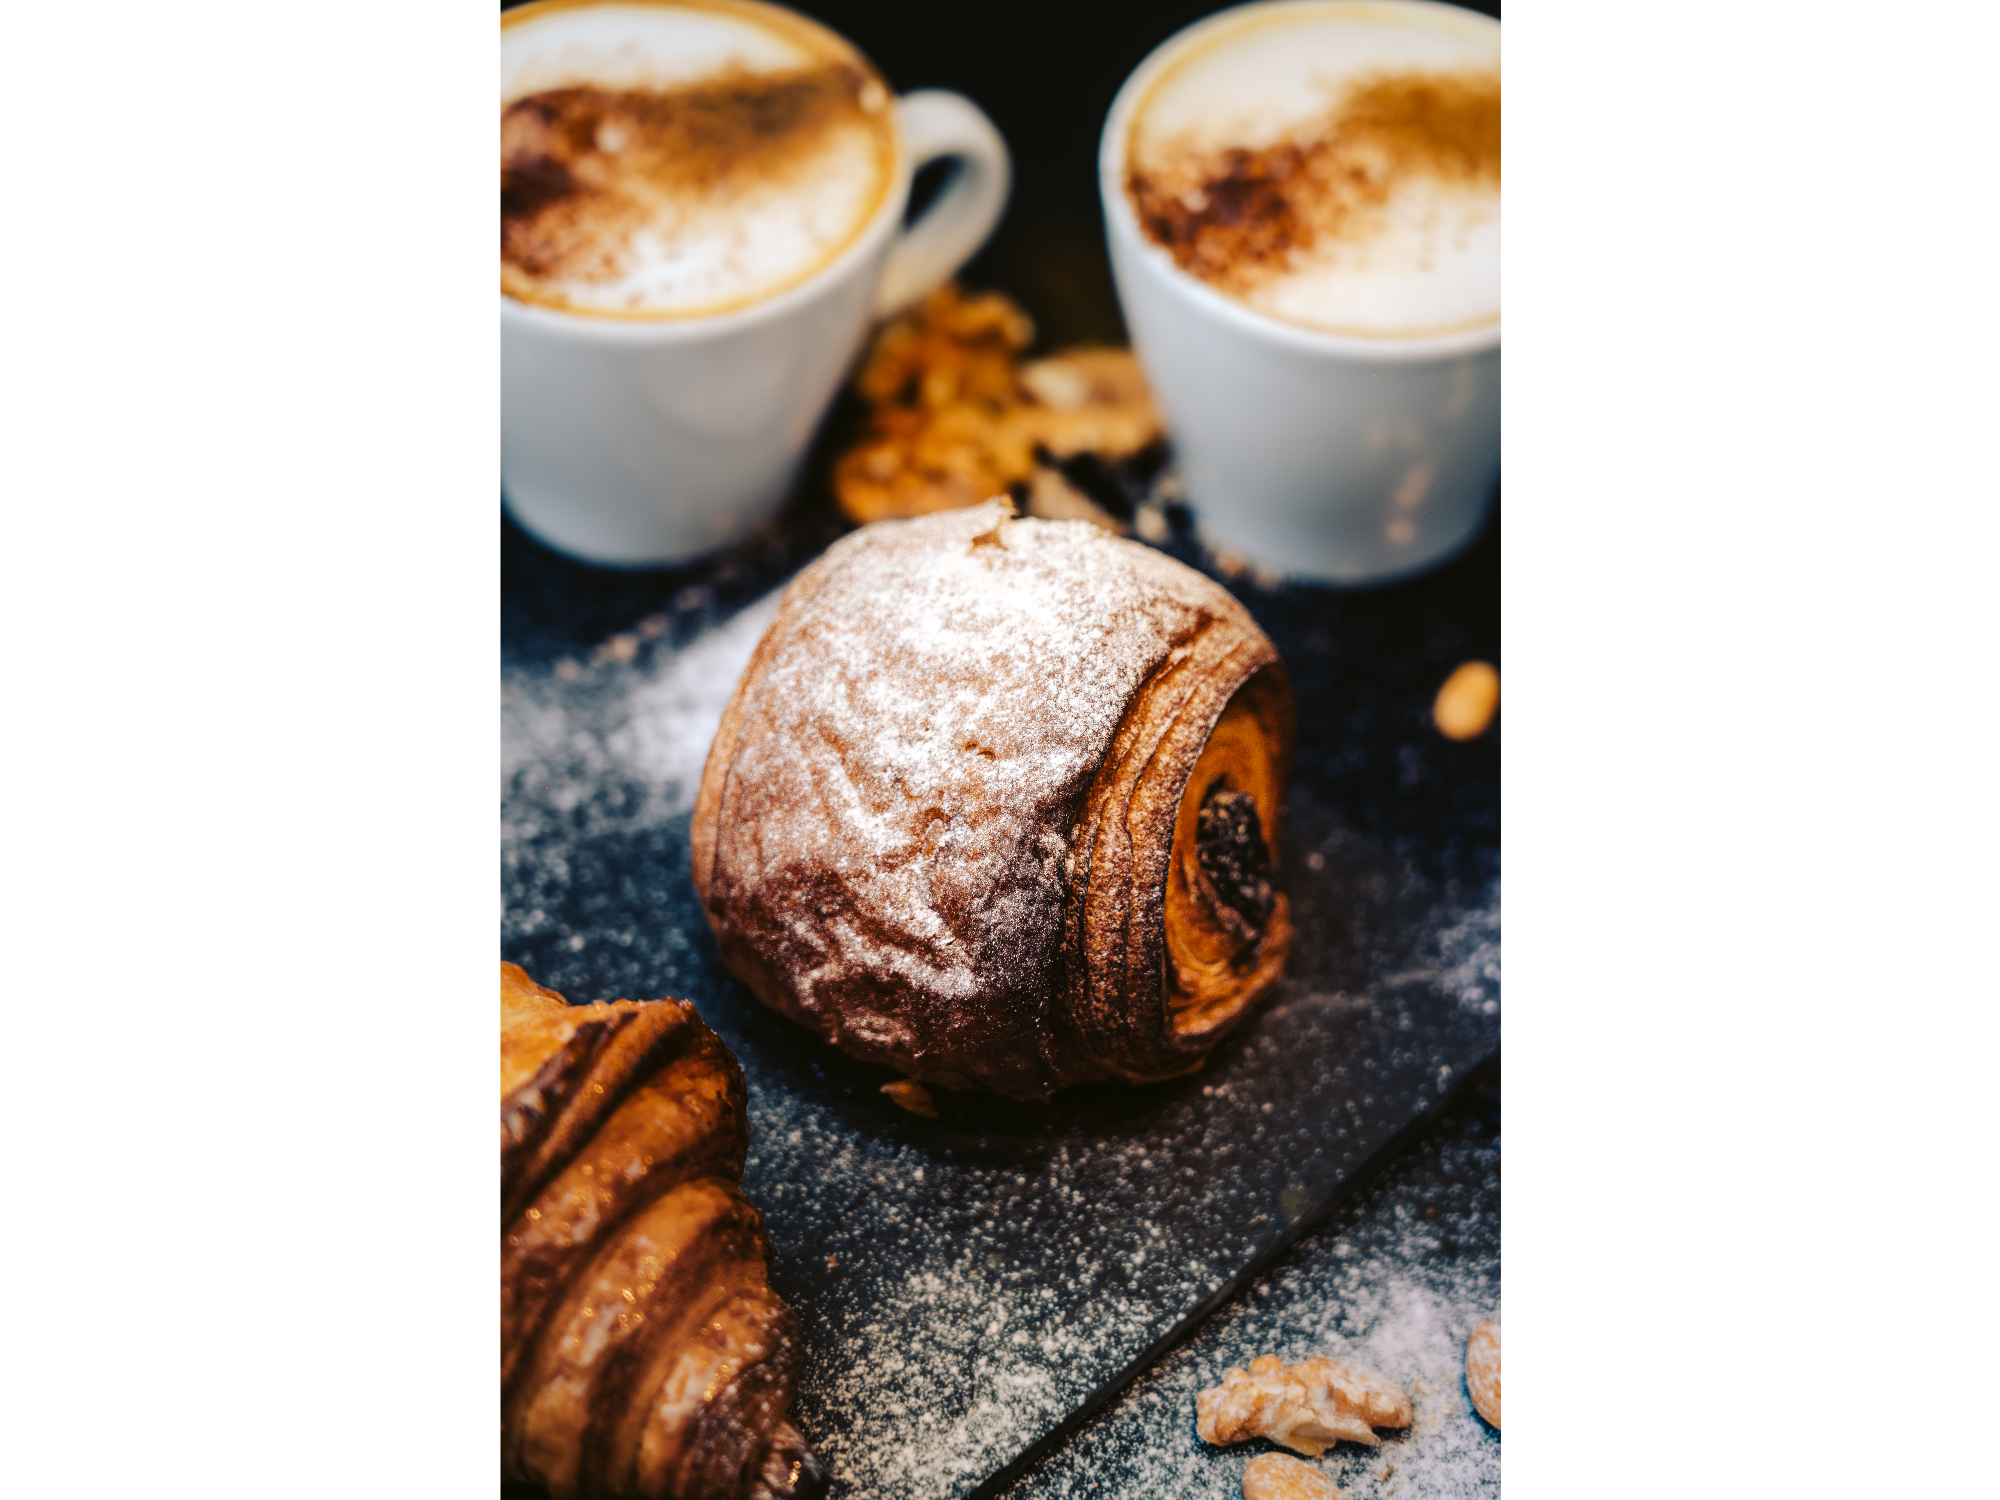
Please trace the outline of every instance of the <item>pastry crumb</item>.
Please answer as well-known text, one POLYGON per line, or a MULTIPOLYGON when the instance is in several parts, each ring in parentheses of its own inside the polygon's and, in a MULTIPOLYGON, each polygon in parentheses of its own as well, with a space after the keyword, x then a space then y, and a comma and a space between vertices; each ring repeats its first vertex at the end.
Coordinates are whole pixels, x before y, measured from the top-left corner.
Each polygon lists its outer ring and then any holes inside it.
POLYGON ((1242 1481, 1243 1500, 1344 1500, 1342 1494, 1331 1480, 1308 1464, 1283 1454, 1267 1453, 1253 1458, 1245 1468, 1242 1481))
POLYGON ((907 1112, 933 1119, 939 1118, 939 1114, 929 1092, 922 1084, 906 1079, 882 1085, 881 1092, 907 1112))
MULTIPOLYGON (((835 464, 832 486, 841 509, 857 523, 972 506, 998 492, 1061 481, 1048 464, 1088 452, 1113 463, 1129 460, 1163 440, 1165 428, 1137 360, 1128 349, 1076 348, 1025 364, 1020 358, 1033 337, 1033 324, 1009 299, 996 293, 970 294, 949 283, 879 331, 853 387, 870 408, 868 429, 835 464)), ((1063 512, 1049 518, 1090 520, 1123 531, 1123 524, 1080 495, 1089 515, 1052 490, 1063 512)))

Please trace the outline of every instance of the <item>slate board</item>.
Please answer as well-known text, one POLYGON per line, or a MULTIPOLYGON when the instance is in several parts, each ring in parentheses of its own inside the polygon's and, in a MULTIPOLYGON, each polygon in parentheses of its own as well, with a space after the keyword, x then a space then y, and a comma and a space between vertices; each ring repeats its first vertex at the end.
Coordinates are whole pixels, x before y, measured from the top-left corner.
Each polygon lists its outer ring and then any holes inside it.
POLYGON ((1104 1500, 1124 1496, 1172 1497, 1176 1500, 1239 1500, 1246 1465, 1277 1446, 1261 1439, 1220 1448, 1201 1441, 1191 1419, 1199 1393, 1264 1353, 1292 1362, 1323 1354, 1402 1386, 1412 1397, 1414 1421, 1405 1429, 1379 1432, 1381 1447, 1339 1443, 1314 1466, 1349 1500, 1501 1500, 1501 1436, 1475 1411, 1464 1376, 1465 1344, 1477 1322, 1501 1316, 1501 1098, 1497 1064, 1483 1082, 1388 1166, 1380 1177, 1258 1274, 1254 1281, 1005 1492, 1004 1500, 1104 1500))
MULTIPOLYGON (((823 494, 824 451, 782 520, 731 554, 680 570, 613 574, 561 560, 503 522, 503 720, 509 771, 503 791, 503 955, 572 999, 689 997, 735 1051, 749 1080, 751 1146, 744 1190, 767 1218, 775 1248, 772 1281, 802 1317, 809 1354, 795 1417, 834 1467, 837 1494, 915 1500, 993 1493, 1022 1471, 1395 1154, 1499 1051, 1499 734, 1452 744, 1430 725, 1430 701, 1449 670, 1471 656, 1498 662, 1498 506, 1475 547, 1426 579, 1367 591, 1225 580, 1278 644, 1299 696, 1302 741, 1285 826, 1285 880, 1294 902, 1297 944, 1284 986, 1191 1078, 1144 1088, 1085 1085, 1041 1106, 941 1093, 939 1121, 905 1114, 878 1092, 892 1073, 853 1062, 762 1007, 723 970, 690 885, 685 788, 650 783, 633 739, 635 704, 669 728, 688 662, 709 663, 688 713, 716 712, 714 663, 754 639, 741 615, 843 529, 823 494)), ((1182 516, 1166 551, 1205 565, 1182 516)))

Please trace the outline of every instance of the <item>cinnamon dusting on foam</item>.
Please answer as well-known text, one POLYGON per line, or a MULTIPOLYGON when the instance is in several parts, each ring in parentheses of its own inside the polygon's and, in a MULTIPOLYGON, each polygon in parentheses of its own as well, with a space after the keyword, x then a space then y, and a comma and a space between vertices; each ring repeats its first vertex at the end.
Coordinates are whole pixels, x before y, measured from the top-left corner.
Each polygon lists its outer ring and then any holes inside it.
POLYGON ((1373 74, 1352 85, 1331 109, 1262 146, 1197 149, 1185 143, 1164 143, 1127 167, 1127 190, 1143 231, 1189 273, 1238 296, 1265 286, 1335 246, 1362 244, 1388 227, 1387 209, 1401 190, 1417 181, 1464 196, 1497 195, 1500 181, 1500 80, 1497 71, 1407 72, 1373 74))
MULTIPOLYGON (((734 71, 666 89, 612 89, 583 84, 534 93, 509 104, 502 113, 501 246, 503 292, 518 299, 570 306, 577 288, 612 286, 630 275, 635 238, 646 233, 671 245, 678 226, 762 189, 782 191, 808 186, 843 143, 867 142, 878 181, 861 195, 871 210, 891 169, 894 146, 881 83, 852 62, 837 61, 779 72, 734 71)), ((816 267, 846 245, 870 215, 862 211, 817 255, 816 267)), ((745 287, 752 296, 777 288, 745 287)))

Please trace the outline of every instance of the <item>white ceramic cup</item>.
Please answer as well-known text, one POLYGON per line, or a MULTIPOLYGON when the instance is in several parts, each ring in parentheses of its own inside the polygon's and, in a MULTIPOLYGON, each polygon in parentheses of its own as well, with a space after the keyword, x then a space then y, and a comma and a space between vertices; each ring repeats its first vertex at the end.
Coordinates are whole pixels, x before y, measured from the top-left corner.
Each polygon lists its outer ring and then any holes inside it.
MULTIPOLYGON (((747 307, 711 316, 650 319, 591 315, 501 299, 502 481, 507 507, 527 530, 557 549, 595 563, 631 566, 667 564, 719 548, 755 528, 782 505, 816 429, 874 320, 904 308, 952 275, 983 243, 1005 207, 1010 179, 1009 153, 996 129, 978 107, 955 93, 922 90, 894 101, 896 152, 890 189, 872 219, 842 251, 808 279, 747 307), (902 225, 912 175, 921 165, 949 157, 960 164, 944 189, 912 226, 902 225)), ((536 64, 531 48, 503 46, 503 102, 514 79, 536 64)), ((535 4, 503 13, 503 30, 519 26, 555 7, 535 4)), ((735 10, 777 9, 725 0, 735 10)), ((815 24, 783 11, 785 25, 815 24)), ((635 0, 622 0, 605 12, 634 9, 635 0)))
MULTIPOLYGON (((1324 332, 1265 315, 1184 271, 1143 233, 1126 192, 1126 150, 1136 108, 1175 61, 1233 26, 1294 11, 1328 10, 1324 0, 1276 0, 1222 12, 1175 35, 1153 52, 1127 81, 1113 103, 1101 141, 1100 178, 1114 277, 1132 340, 1169 425, 1190 503, 1209 544, 1284 573, 1345 583, 1382 581, 1436 564, 1466 545, 1479 531, 1500 469, 1500 323, 1432 337, 1353 337, 1324 332)), ((1464 10, 1406 0, 1369 0, 1366 11, 1441 12, 1498 30, 1498 23, 1464 10)))

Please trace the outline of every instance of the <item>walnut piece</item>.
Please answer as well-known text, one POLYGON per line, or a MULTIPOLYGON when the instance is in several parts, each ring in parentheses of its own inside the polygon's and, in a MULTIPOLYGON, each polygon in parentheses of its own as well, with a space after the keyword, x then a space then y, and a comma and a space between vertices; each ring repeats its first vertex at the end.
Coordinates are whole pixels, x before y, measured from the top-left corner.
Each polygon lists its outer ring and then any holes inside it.
MULTIPOLYGON (((968 294, 949 283, 881 329, 853 385, 871 409, 867 429, 834 466, 835 497, 848 516, 861 523, 975 505, 1031 485, 1069 487, 1045 462, 1090 453, 1112 462, 1130 459, 1164 437, 1164 425, 1136 358, 1126 349, 1076 348, 1023 365, 1020 356, 1034 335, 1031 321, 999 293, 968 294)), ((1097 521, 1102 512, 1086 497, 1072 491, 1083 518, 1097 521)))
POLYGON ((1264 1453, 1250 1460, 1243 1474, 1242 1489, 1243 1500, 1345 1500, 1334 1483, 1322 1473, 1297 1459, 1282 1454, 1264 1453))
POLYGON ((1433 717, 1439 731, 1450 739, 1461 741, 1474 739, 1485 732, 1498 708, 1500 696, 1500 682, 1497 670, 1487 662, 1474 660, 1464 663, 1451 674, 1440 688, 1434 702, 1433 717))
POLYGON ((1469 1337, 1466 1349, 1466 1376, 1468 1389, 1478 1413, 1497 1430, 1501 1428, 1501 1326, 1494 1322, 1481 1320, 1469 1337))
POLYGON ((1379 1442, 1371 1428, 1404 1428, 1414 1419, 1411 1404, 1405 1392, 1375 1377, 1353 1372, 1325 1356, 1315 1356, 1289 1368, 1269 1354, 1251 1361, 1248 1370, 1228 1369, 1222 1385, 1197 1395, 1197 1433, 1203 1440, 1220 1446, 1262 1436, 1314 1459, 1335 1441, 1346 1440, 1373 1446, 1379 1442))

